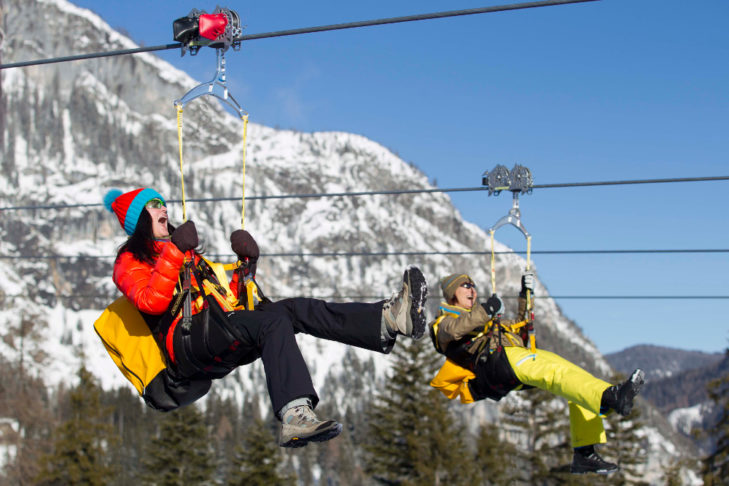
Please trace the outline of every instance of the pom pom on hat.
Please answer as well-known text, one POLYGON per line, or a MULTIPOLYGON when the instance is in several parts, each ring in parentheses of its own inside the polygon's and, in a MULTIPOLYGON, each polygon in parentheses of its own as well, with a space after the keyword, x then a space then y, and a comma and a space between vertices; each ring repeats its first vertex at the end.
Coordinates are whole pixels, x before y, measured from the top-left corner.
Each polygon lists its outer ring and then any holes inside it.
POLYGON ((158 198, 164 202, 164 198, 155 190, 147 188, 140 188, 123 194, 119 189, 111 189, 104 197, 104 205, 111 211, 116 214, 121 226, 130 237, 134 233, 139 218, 147 202, 153 199, 158 198))
POLYGON ((114 212, 112 205, 117 198, 122 195, 122 191, 118 189, 110 189, 106 194, 103 199, 104 205, 109 212, 114 212))

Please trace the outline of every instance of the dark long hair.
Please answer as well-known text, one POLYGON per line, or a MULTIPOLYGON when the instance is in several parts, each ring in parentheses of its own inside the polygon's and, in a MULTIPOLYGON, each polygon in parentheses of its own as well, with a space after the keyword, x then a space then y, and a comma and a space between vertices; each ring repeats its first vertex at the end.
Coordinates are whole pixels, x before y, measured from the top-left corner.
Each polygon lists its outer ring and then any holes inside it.
MULTIPOLYGON (((147 210, 143 209, 140 214, 134 233, 128 239, 118 250, 117 259, 123 252, 130 252, 138 260, 151 265, 155 264, 158 254, 155 250, 154 244, 155 240, 153 233, 151 216, 147 210)), ((169 235, 176 229, 168 222, 167 224, 169 235)))

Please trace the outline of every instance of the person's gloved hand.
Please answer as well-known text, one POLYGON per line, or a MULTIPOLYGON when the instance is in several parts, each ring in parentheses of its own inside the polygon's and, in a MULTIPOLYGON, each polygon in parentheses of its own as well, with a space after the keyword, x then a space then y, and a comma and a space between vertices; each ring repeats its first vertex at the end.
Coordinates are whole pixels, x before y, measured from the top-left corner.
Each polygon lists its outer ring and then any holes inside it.
POLYGON ((250 233, 244 230, 235 230, 230 237, 232 251, 233 250, 241 261, 247 258, 253 260, 257 260, 259 256, 259 248, 254 238, 250 234, 250 233))
POLYGON ((501 300, 496 294, 492 294, 483 305, 484 308, 488 314, 492 317, 501 312, 502 308, 503 308, 503 304, 501 300))
POLYGON ((259 248, 254 238, 246 230, 236 230, 230 235, 231 247, 234 252, 235 252, 242 264, 244 275, 250 274, 255 275, 256 268, 259 255, 259 248))
POLYGON ((521 282, 521 292, 524 293, 528 290, 533 294, 534 292, 535 281, 535 277, 534 273, 530 272, 526 272, 526 273, 522 275, 521 282))
POLYGON ((171 236, 171 241, 177 246, 180 251, 184 253, 197 247, 199 243, 198 236, 195 225, 192 221, 187 221, 174 230, 171 236))

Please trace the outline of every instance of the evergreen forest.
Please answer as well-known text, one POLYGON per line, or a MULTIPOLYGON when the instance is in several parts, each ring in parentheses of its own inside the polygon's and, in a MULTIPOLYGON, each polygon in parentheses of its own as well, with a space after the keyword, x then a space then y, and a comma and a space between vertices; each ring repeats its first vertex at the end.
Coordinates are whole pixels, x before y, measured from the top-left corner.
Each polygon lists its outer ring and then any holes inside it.
MULTIPOLYGON (((81 366, 76 387, 49 392, 42 381, 26 374, 21 363, 0 362, 0 416, 8 418, 2 424, 3 468, 0 474, 0 484, 129 486, 136 485, 347 485, 559 485, 644 484, 638 468, 643 458, 641 407, 625 418, 610 414, 605 421, 609 442, 599 450, 602 456, 621 465, 620 472, 607 476, 569 474, 571 458, 567 404, 539 390, 517 391, 518 399, 506 401, 495 421, 467 422, 463 404, 449 401, 428 384, 441 361, 424 340, 395 347, 393 368, 375 394, 358 404, 356 409, 337 410, 333 400, 323 399, 317 414, 338 419, 345 425, 342 434, 331 441, 298 449, 280 449, 277 444, 278 423, 269 410, 261 410, 259 397, 249 397, 241 404, 217 396, 214 386, 203 406, 196 404, 164 414, 147 408, 131 387, 105 392, 90 372, 81 366)), ((708 393, 722 409, 715 429, 716 451, 699 464, 671 463, 664 472, 663 479, 667 485, 681 485, 681 466, 698 470, 707 485, 722 484, 728 474, 729 406, 726 390, 729 376, 712 383, 708 393)))

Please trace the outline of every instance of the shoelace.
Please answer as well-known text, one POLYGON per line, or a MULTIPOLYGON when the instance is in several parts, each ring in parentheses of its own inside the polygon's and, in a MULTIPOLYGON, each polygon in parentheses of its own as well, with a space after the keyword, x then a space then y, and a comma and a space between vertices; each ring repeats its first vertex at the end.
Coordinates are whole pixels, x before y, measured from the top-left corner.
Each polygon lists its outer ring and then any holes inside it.
MULTIPOLYGON (((313 424, 320 423, 320 422, 314 414, 312 410, 307 407, 302 406, 296 408, 293 414, 293 418, 297 420, 299 424, 309 423, 313 424)), ((288 423, 293 424, 295 420, 292 420, 288 423)))

